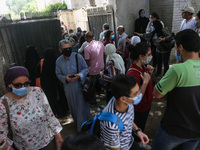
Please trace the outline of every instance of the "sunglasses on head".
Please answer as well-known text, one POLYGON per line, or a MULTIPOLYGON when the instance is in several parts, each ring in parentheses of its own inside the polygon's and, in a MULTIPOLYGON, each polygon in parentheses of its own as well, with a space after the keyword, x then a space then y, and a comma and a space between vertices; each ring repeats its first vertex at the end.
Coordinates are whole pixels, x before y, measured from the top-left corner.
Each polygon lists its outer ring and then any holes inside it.
POLYGON ((22 86, 26 87, 30 85, 30 81, 28 81, 26 82, 22 84, 23 83, 19 83, 13 84, 12 82, 12 85, 16 88, 21 88, 22 86))

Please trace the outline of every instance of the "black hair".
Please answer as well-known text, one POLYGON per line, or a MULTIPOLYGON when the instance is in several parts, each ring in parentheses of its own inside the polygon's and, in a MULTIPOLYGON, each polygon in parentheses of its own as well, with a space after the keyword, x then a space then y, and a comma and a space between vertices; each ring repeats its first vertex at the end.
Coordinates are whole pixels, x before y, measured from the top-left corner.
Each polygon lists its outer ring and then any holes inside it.
POLYGON ((76 41, 74 42, 78 42, 78 39, 76 35, 72 35, 71 38, 72 38, 76 41))
POLYGON ((79 49, 86 40, 85 39, 85 34, 82 34, 79 39, 79 49))
POLYGON ((200 18, 200 11, 195 15, 198 16, 199 20, 200 18))
POLYGON ((181 31, 176 34, 175 39, 177 46, 177 47, 181 46, 179 45, 182 44, 184 49, 187 51, 192 52, 199 52, 200 48, 200 38, 196 32, 190 29, 186 29, 186 30, 181 31))
POLYGON ((155 12, 153 12, 149 15, 152 15, 154 18, 159 19, 160 19, 157 13, 155 12))
POLYGON ((154 22, 153 20, 153 25, 155 29, 152 33, 153 33, 153 36, 156 32, 158 37, 159 37, 163 35, 162 31, 163 27, 163 26, 159 20, 155 20, 154 22))
POLYGON ((74 32, 73 29, 70 29, 69 32, 70 33, 74 32))
POLYGON ((110 40, 110 36, 113 31, 109 30, 108 30, 105 35, 105 40, 109 41, 110 40))
POLYGON ((109 24, 105 23, 106 24, 103 24, 104 29, 108 30, 109 28, 109 24))
POLYGON ((129 97, 130 93, 131 93, 131 89, 134 88, 137 82, 136 78, 133 76, 121 74, 119 75, 117 75, 112 81, 111 86, 111 90, 113 94, 113 96, 117 99, 118 99, 123 96, 129 97))
POLYGON ((64 40, 66 38, 64 37, 67 33, 68 35, 68 32, 64 32, 62 37, 63 37, 64 40))
POLYGON ((133 61, 137 60, 139 57, 139 55, 141 55, 145 56, 149 50, 150 48, 150 47, 147 43, 143 42, 139 43, 134 46, 132 45, 128 45, 127 48, 130 52, 130 57, 132 60, 133 61))
POLYGON ((139 17, 141 13, 141 12, 145 10, 144 9, 140 9, 139 12, 139 17))
POLYGON ((95 136, 89 133, 73 133, 75 134, 71 134, 66 138, 64 140, 61 147, 61 150, 95 150, 93 149, 98 150, 105 150, 105 148, 102 142, 95 136))

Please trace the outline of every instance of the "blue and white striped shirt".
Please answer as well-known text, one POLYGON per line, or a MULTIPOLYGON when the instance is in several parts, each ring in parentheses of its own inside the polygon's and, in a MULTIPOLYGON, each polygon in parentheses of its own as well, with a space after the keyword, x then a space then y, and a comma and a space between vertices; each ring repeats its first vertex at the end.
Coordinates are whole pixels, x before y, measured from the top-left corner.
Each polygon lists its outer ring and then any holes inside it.
POLYGON ((118 127, 119 126, 115 124, 108 121, 101 121, 100 124, 100 139, 103 141, 106 148, 108 150, 111 148, 116 148, 120 147, 120 150, 129 150, 131 147, 134 141, 134 139, 132 135, 132 127, 134 120, 134 109, 133 105, 129 106, 128 110, 127 111, 123 113, 119 112, 115 109, 114 102, 115 104, 115 98, 113 97, 104 109, 103 111, 106 112, 110 112, 115 114, 122 120, 124 127, 121 133, 120 132, 118 127))

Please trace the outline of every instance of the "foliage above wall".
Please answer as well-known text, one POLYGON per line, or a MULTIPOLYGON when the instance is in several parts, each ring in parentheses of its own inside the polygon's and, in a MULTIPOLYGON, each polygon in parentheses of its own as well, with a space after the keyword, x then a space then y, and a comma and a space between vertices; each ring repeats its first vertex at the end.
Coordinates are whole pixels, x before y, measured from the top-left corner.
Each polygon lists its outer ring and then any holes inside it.
POLYGON ((66 6, 65 2, 61 3, 59 3, 51 4, 44 9, 43 12, 57 12, 59 10, 67 10, 67 4, 66 6))

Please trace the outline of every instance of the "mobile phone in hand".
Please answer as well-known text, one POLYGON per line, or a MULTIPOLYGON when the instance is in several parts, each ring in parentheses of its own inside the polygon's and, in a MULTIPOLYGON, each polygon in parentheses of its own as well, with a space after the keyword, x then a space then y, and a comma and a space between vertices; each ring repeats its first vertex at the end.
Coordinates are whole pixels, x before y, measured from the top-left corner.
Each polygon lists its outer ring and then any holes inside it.
POLYGON ((72 76, 69 76, 69 78, 73 78, 77 76, 74 75, 70 75, 72 76))
POLYGON ((6 140, 2 140, 0 144, 1 147, 4 143, 5 141, 6 140))

